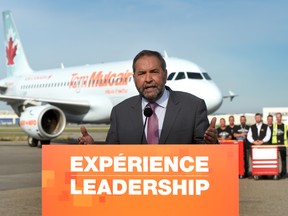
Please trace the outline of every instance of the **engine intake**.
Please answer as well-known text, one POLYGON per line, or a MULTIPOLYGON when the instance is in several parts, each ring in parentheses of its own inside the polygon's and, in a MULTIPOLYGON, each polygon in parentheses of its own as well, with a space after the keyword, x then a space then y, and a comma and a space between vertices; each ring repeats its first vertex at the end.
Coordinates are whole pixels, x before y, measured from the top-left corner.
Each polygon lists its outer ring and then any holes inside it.
POLYGON ((65 128, 66 124, 66 119, 65 115, 62 110, 54 106, 50 105, 43 105, 39 106, 33 106, 26 108, 24 112, 21 113, 20 120, 20 126, 23 130, 25 132, 30 136, 36 139, 43 140, 49 140, 55 138, 61 134, 65 128))

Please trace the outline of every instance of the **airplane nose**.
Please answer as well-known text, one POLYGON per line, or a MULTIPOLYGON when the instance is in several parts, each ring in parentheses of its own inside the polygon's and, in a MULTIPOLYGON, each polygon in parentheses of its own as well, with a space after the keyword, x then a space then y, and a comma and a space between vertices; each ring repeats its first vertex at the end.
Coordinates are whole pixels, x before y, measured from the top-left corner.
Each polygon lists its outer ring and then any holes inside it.
POLYGON ((214 112, 219 109, 219 108, 222 104, 223 100, 223 97, 221 92, 217 86, 213 83, 213 85, 211 82, 211 85, 207 95, 205 95, 209 98, 205 99, 207 108, 208 110, 208 114, 210 114, 214 112))

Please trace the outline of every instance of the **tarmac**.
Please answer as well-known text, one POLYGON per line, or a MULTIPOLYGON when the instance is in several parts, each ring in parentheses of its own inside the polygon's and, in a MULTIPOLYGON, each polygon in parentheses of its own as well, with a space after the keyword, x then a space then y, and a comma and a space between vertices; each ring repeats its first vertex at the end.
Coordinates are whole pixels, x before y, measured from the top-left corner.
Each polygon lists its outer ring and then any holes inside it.
MULTIPOLYGON (((0 216, 26 216, 41 215, 41 155, 41 148, 34 147, 34 148, 29 147, 26 142, 20 141, 22 142, 0 142, 0 216)), ((284 179, 276 180, 264 179, 266 180, 243 179, 239 179, 239 202, 240 216, 270 216, 287 215, 288 209, 287 199, 288 195, 288 178, 284 179)), ((102 133, 92 135, 98 139, 103 138, 104 134, 102 133)), ((74 141, 69 140, 70 144, 76 143, 76 139, 74 141)), ((76 138, 80 135, 75 133, 75 138, 76 138)))
POLYGON ((10 142, 0 142, 0 213, 1 216, 37 216, 41 215, 41 154, 41 149, 37 148, 32 148, 27 145, 27 143, 21 142, 14 143, 10 142))

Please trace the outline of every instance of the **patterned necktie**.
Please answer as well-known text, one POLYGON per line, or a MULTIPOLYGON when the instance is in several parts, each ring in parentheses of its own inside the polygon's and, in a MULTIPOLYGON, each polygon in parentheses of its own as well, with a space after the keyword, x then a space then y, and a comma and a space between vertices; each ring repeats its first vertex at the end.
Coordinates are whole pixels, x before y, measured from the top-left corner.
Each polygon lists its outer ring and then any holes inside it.
POLYGON ((147 143, 150 144, 158 144, 159 142, 159 133, 158 118, 155 112, 155 110, 158 104, 156 103, 149 103, 148 106, 150 106, 153 111, 153 113, 150 118, 149 116, 147 130, 147 143))

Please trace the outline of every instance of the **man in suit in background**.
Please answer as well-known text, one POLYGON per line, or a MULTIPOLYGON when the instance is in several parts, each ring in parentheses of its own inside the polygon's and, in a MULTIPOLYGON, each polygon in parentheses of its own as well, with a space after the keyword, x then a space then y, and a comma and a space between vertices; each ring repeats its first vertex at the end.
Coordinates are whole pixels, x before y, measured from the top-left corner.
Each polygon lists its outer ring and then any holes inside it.
POLYGON ((247 136, 247 140, 253 145, 258 145, 267 144, 269 141, 271 137, 271 131, 267 124, 264 124, 262 121, 262 116, 260 113, 256 113, 255 115, 255 119, 256 123, 250 127, 247 136))
MULTIPOLYGON (((115 106, 112 110, 110 121, 111 125, 107 135, 106 142, 109 144, 138 144, 142 143, 155 144, 188 144, 197 143, 201 144, 208 143, 217 143, 217 131, 215 127, 216 118, 213 118, 210 126, 207 118, 207 109, 204 100, 190 94, 171 90, 169 87, 165 86, 167 77, 166 63, 161 54, 155 51, 144 50, 137 54, 133 61, 133 76, 136 87, 140 95, 129 98, 115 106), (150 114, 145 113, 148 107, 150 114)), ((80 127, 83 135, 79 140, 80 143, 91 143, 91 138, 84 127, 80 127)))

